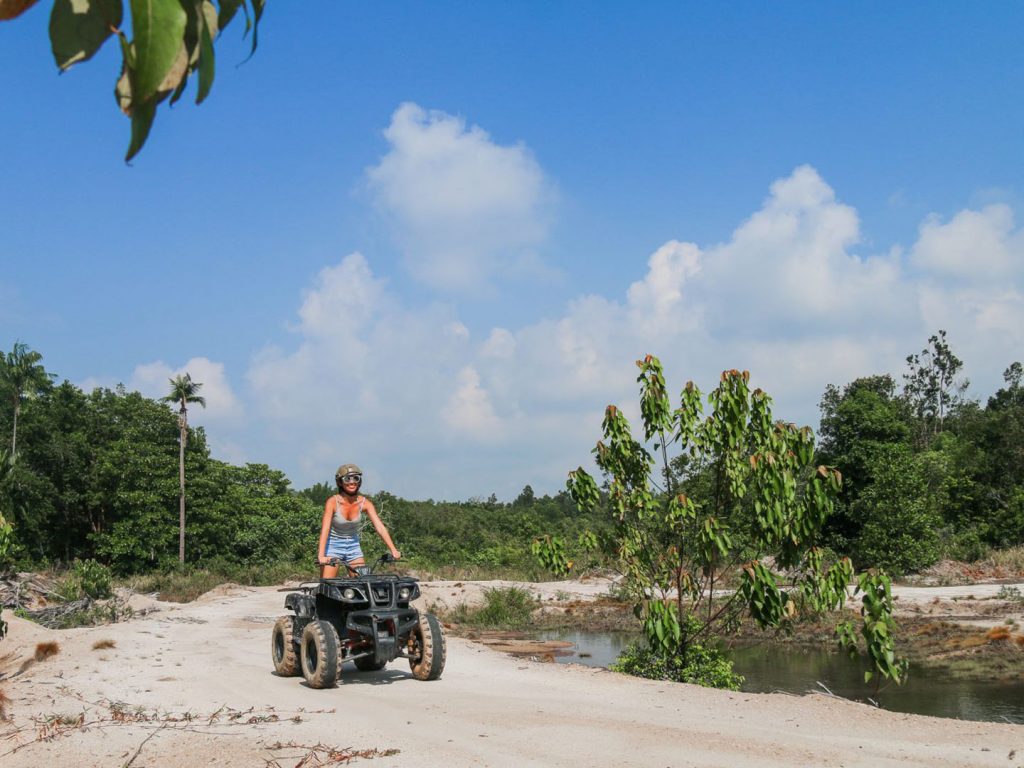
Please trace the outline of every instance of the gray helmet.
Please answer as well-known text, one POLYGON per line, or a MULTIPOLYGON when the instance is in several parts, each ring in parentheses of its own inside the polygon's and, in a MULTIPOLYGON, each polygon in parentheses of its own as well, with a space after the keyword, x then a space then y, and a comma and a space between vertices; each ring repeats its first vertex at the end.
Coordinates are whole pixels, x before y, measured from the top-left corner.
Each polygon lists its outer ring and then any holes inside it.
POLYGON ((347 475, 358 475, 360 483, 362 478, 362 470, 357 465, 350 463, 347 464, 344 464, 339 467, 335 475, 336 481, 340 483, 343 477, 347 475))

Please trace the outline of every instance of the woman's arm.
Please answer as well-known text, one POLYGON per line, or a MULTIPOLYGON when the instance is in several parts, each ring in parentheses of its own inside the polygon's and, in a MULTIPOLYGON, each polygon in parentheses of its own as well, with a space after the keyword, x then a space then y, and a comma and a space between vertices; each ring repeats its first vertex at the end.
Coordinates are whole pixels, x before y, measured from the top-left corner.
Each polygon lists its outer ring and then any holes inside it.
POLYGON ((401 559, 401 554, 394 545, 387 529, 377 514, 374 505, 368 499, 366 502, 366 512, 369 517, 374 528, 395 559, 401 559))
POLYGON ((317 553, 317 562, 322 565, 330 559, 326 557, 326 547, 333 516, 333 504, 334 499, 332 496, 325 504, 321 527, 317 553))

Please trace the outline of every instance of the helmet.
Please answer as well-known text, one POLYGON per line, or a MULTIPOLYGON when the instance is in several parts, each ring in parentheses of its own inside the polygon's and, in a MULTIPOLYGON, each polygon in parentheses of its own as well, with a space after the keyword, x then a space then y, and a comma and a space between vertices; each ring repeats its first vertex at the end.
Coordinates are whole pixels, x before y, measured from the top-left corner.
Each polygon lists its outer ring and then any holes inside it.
POLYGON ((362 477, 362 470, 355 464, 348 463, 340 466, 337 471, 335 477, 337 482, 340 484, 343 477, 347 475, 358 475, 360 484, 362 477))

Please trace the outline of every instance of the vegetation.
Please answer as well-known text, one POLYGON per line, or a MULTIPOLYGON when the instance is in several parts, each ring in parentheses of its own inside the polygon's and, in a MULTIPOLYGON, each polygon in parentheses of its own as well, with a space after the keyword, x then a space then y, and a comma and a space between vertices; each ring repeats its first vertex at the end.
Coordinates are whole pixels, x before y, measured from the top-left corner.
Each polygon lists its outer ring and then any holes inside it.
MULTIPOLYGON (((120 74, 116 81, 115 94, 119 107, 131 120, 131 136, 126 161, 139 152, 147 139, 159 104, 168 99, 171 106, 182 97, 192 74, 198 80, 196 103, 202 103, 212 89, 215 73, 215 41, 241 9, 245 17, 245 34, 252 30, 252 52, 256 51, 258 27, 265 7, 265 0, 210 0, 108 0, 54 0, 51 10, 49 28, 52 52, 58 69, 63 72, 78 63, 89 59, 112 37, 117 36, 122 59, 120 74), (130 18, 132 39, 123 31, 130 18)), ((0 21, 17 18, 39 0, 0 0, 0 21)))
POLYGON ((173 403, 179 406, 178 424, 180 432, 179 443, 179 562, 184 564, 185 558, 185 451, 188 435, 187 405, 196 404, 205 408, 205 399, 197 394, 202 385, 198 382, 193 382, 190 375, 186 373, 175 377, 170 380, 171 392, 161 400, 164 402, 173 403))
MULTIPOLYGON (((650 355, 638 362, 643 436, 652 449, 633 437, 629 423, 616 405, 607 407, 603 428, 604 436, 593 452, 605 479, 604 494, 582 466, 570 474, 569 489, 582 512, 604 505, 614 521, 609 534, 592 538, 624 576, 646 636, 648 650, 632 652, 624 668, 677 680, 680 675, 733 687, 730 662, 715 650, 720 638, 735 631, 743 615, 750 615, 761 628, 785 626, 799 611, 814 614, 841 608, 853 567, 845 557, 829 563, 817 543, 841 485, 841 474, 832 467, 814 465, 814 439, 812 430, 773 420, 769 395, 758 389, 750 390, 748 372, 724 371, 719 385, 707 398, 712 413, 703 419, 703 397, 691 381, 681 391, 679 408, 672 409, 660 361, 650 355), (767 558, 789 574, 789 592, 782 590, 782 580, 763 562, 767 558), (737 588, 722 591, 723 583, 739 569, 737 588), (712 665, 705 676, 699 666, 712 665)), ((537 548, 545 563, 561 566, 555 539, 540 539, 537 548)), ((886 676, 900 681, 902 666, 889 664, 877 668, 886 676)), ((874 659, 879 646, 868 644, 867 651, 874 659)))
MULTIPOLYGON (((617 563, 633 576, 622 595, 637 604, 640 618, 674 670, 687 669, 686 653, 702 655, 747 612, 765 626, 783 626, 836 604, 853 565, 859 570, 918 571, 943 556, 989 562, 1015 574, 1024 570, 1024 372, 1017 362, 1004 371, 1004 385, 983 404, 965 398, 958 360, 941 332, 910 362, 902 389, 891 376, 867 376, 824 392, 820 446, 809 429, 774 423, 768 395, 750 388, 747 375, 730 370, 707 399, 692 384, 683 389, 678 409, 669 405, 660 365, 653 357, 640 363, 642 442, 633 438, 621 410, 609 408, 596 460, 609 481, 601 487, 584 472, 576 472, 567 492, 538 496, 529 485, 510 503, 482 497, 459 502, 406 500, 382 490, 373 496, 378 510, 400 542, 408 567, 452 577, 541 577, 547 570, 580 572, 617 563)), ((188 600, 224 581, 261 585, 310 576, 322 505, 334 489, 329 482, 296 491, 282 472, 261 464, 237 466, 211 458, 204 430, 187 424, 180 391, 161 402, 121 388, 84 391, 44 370, 42 356, 19 342, 0 363, 0 513, 0 570, 77 569, 81 589, 108 574, 169 598, 188 600), (182 475, 187 476, 188 519, 181 519, 182 475), (183 529, 190 545, 181 551, 183 529)), ((854 630, 844 636, 885 659, 888 609, 885 580, 861 584, 862 619, 871 618, 870 634, 854 630), (873 594, 881 613, 866 600, 873 594)), ((381 550, 375 536, 365 541, 371 558, 381 550)))
POLYGON ((463 603, 445 617, 448 621, 480 629, 517 629, 529 625, 533 611, 537 606, 535 601, 528 591, 516 587, 485 589, 483 605, 471 608, 463 603))

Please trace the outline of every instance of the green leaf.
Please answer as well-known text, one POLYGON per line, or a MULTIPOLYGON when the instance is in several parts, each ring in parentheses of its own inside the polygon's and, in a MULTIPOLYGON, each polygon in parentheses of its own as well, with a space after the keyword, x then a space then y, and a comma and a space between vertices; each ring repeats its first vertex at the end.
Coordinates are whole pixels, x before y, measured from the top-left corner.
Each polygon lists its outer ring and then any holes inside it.
POLYGON ((265 5, 265 0, 250 0, 254 11, 253 18, 253 41, 250 56, 255 53, 258 41, 258 28, 263 12, 265 5))
POLYGON ((244 0, 221 0, 219 4, 220 7, 218 17, 218 28, 222 31, 231 21, 237 12, 239 8, 243 6, 244 0))
POLYGON ((131 116, 132 123, 130 144, 124 162, 129 162, 142 148, 149 134, 155 115, 157 103, 156 99, 152 99, 142 104, 134 104, 131 116))
POLYGON ((864 684, 868 683, 872 679, 873 675, 872 671, 868 670, 866 670, 864 674, 864 684))
MULTIPOLYGON (((178 0, 130 0, 135 52, 135 66, 130 69, 133 89, 133 99, 137 109, 140 102, 148 102, 157 92, 178 61, 182 47, 187 17, 185 11, 178 0)), ((180 82, 176 79, 166 90, 172 90, 180 82)), ((135 140, 135 122, 133 116, 133 145, 135 140)), ((155 113, 155 102, 152 106, 155 113)))
POLYGON ((63 72, 75 63, 90 59, 122 23, 123 9, 121 0, 55 0, 50 16, 49 29, 52 51, 57 65, 63 72))
POLYGON ((217 24, 215 10, 210 2, 204 0, 200 17, 199 85, 195 104, 201 104, 209 93, 213 85, 215 70, 215 63, 213 41, 213 37, 216 33, 216 27, 211 32, 211 24, 217 24))

